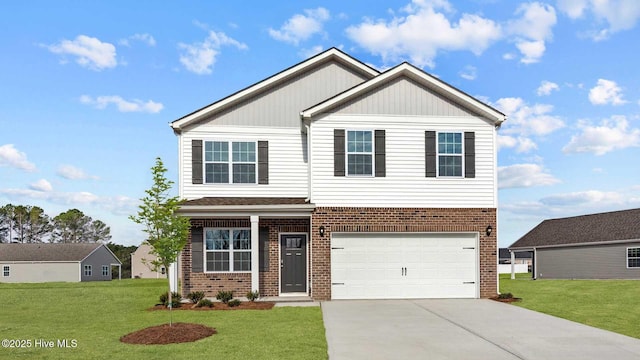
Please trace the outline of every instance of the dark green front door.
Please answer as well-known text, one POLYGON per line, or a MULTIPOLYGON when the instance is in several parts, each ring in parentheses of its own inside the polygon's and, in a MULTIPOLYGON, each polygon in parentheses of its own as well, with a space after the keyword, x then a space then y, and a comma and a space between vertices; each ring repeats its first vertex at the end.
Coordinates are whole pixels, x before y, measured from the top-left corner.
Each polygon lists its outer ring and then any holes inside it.
POLYGON ((306 260, 307 234, 281 234, 281 293, 302 292, 306 293, 306 260))

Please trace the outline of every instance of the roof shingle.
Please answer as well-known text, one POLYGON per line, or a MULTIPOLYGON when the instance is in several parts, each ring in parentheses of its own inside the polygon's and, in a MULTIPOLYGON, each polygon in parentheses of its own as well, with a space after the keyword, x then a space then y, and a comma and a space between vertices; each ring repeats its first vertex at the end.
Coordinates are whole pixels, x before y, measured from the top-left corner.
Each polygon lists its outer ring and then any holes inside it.
POLYGON ((27 244, 17 243, 11 243, 9 244, 0 244, 0 262, 3 261, 81 261, 99 247, 103 245, 99 243, 86 243, 64 244, 38 243, 31 243, 27 244))
POLYGON ((584 243, 607 242, 626 240, 640 239, 640 209, 634 209, 585 215, 580 216, 545 220, 515 242, 508 248, 538 247, 560 245, 567 245, 584 243))

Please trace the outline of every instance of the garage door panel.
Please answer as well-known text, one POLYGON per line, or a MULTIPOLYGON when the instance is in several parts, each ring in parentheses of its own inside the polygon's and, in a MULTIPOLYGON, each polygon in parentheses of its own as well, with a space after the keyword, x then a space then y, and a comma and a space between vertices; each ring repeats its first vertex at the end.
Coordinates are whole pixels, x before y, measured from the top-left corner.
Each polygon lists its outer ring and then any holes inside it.
POLYGON ((381 234, 363 234, 333 233, 331 242, 332 299, 383 299, 406 298, 474 298, 478 295, 477 273, 477 234, 401 234, 397 233, 381 234))

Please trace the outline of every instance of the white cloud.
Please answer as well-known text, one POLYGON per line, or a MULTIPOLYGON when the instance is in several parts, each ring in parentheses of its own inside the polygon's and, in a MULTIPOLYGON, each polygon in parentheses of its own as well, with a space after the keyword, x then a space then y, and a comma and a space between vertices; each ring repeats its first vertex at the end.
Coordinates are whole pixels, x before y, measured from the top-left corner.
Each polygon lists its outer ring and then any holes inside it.
POLYGON ((120 112, 133 112, 156 113, 160 112, 164 107, 162 103, 158 103, 151 100, 145 102, 141 100, 135 99, 128 101, 119 96, 100 96, 93 98, 87 95, 82 95, 80 98, 81 103, 91 105, 98 109, 105 109, 110 104, 114 104, 120 112))
POLYGON ((0 189, 0 193, 13 200, 18 201, 28 202, 32 199, 42 200, 57 204, 73 207, 79 207, 92 206, 109 211, 114 214, 119 215, 126 215, 133 214, 136 210, 139 201, 125 196, 99 196, 89 192, 66 192, 46 191, 31 188, 33 189, 0 189))
POLYGON ((477 68, 473 66, 467 65, 463 70, 459 72, 460 77, 467 80, 475 80, 477 76, 477 68))
POLYGON ((630 129, 626 117, 622 116, 614 116, 609 119, 603 120, 600 125, 591 125, 585 122, 579 122, 578 126, 582 131, 581 133, 573 136, 568 144, 563 148, 563 152, 568 153, 593 153, 596 155, 603 155, 609 152, 626 148, 640 146, 640 129, 636 128, 630 129))
POLYGON ((591 32, 591 37, 596 41, 607 39, 612 34, 620 31, 632 29, 636 24, 640 18, 640 2, 636 0, 558 0, 558 9, 563 12, 572 19, 580 19, 585 18, 587 14, 592 14, 596 21, 593 25, 599 25, 603 21, 607 23, 607 27, 596 29, 591 32))
POLYGON ((349 38, 370 52, 381 56, 385 62, 396 62, 406 57, 414 64, 421 67, 434 67, 434 59, 440 51, 469 51, 477 55, 482 54, 488 47, 501 38, 502 32, 500 25, 492 20, 473 14, 464 13, 457 20, 449 20, 450 15, 454 12, 451 6, 446 0, 415 0, 403 9, 407 16, 394 16, 390 21, 368 19, 357 25, 347 28, 346 33, 349 38))
POLYGON ((137 33, 133 35, 132 35, 127 38, 119 40, 119 44, 125 46, 131 46, 129 41, 139 41, 144 43, 149 46, 153 47, 156 45, 156 41, 153 36, 147 33, 137 33))
POLYGON ((320 53, 324 50, 323 46, 319 45, 317 45, 310 48, 301 49, 298 53, 302 58, 307 59, 316 55, 320 53))
POLYGON ((518 188, 540 186, 546 186, 560 183, 560 180, 556 178, 552 175, 546 172, 542 166, 537 164, 517 164, 498 168, 498 187, 502 189, 509 188, 518 188))
POLYGON ((498 135, 497 141, 498 141, 498 149, 509 148, 515 148, 517 153, 527 153, 534 150, 538 148, 537 144, 529 138, 520 136, 516 137, 509 136, 503 135, 498 135))
POLYGON ((545 205, 552 206, 574 206, 588 204, 593 204, 597 203, 602 204, 623 204, 625 199, 623 194, 616 192, 606 192, 594 190, 588 190, 590 191, 575 192, 553 195, 542 198, 540 202, 545 205))
POLYGON ((545 41, 551 40, 553 36, 552 29, 555 25, 557 20, 555 10, 552 6, 536 2, 521 4, 516 11, 515 15, 521 15, 517 19, 509 21, 506 27, 509 34, 515 37, 516 46, 523 56, 520 61, 526 64, 539 62, 546 49, 545 41))
POLYGON ((241 50, 248 49, 247 45, 232 38, 221 32, 209 31, 209 34, 203 42, 198 42, 190 44, 180 43, 178 45, 179 49, 184 50, 179 57, 180 61, 187 70, 196 74, 202 75, 211 74, 217 57, 220 53, 220 49, 224 46, 233 46, 241 50))
POLYGON ((330 14, 328 10, 322 7, 319 7, 315 9, 308 9, 304 10, 304 14, 296 14, 289 19, 277 30, 269 28, 268 32, 271 37, 277 40, 297 45, 302 41, 309 39, 310 37, 323 31, 323 23, 330 19, 330 14))
POLYGON ((550 95, 552 91, 558 91, 560 87, 556 83, 548 81, 544 80, 546 81, 542 81, 536 92, 538 96, 546 96, 550 95))
POLYGON ((99 177, 87 174, 84 170, 78 168, 71 165, 62 165, 57 169, 56 174, 64 178, 72 180, 78 180, 91 179, 95 180, 99 179, 99 177))
POLYGON ((36 171, 36 166, 32 163, 27 160, 27 155, 15 148, 13 144, 7 144, 0 146, 0 166, 8 166, 13 167, 30 172, 36 171))
POLYGON ((103 42, 96 38, 83 35, 78 35, 75 40, 62 40, 59 44, 45 45, 49 50, 56 54, 75 56, 78 64, 91 70, 100 71, 104 69, 116 67, 117 63, 115 46, 107 42, 103 42))
POLYGON ((52 191, 53 189, 52 185, 45 179, 41 179, 29 185, 30 189, 38 191, 47 192, 52 191))
POLYGON ((621 105, 627 102, 623 99, 622 90, 614 81, 603 79, 598 79, 597 85, 589 90, 589 99, 592 104, 597 105, 604 105, 608 104, 615 105, 621 105))
POLYGON ((564 122, 557 116, 552 115, 553 106, 546 104, 539 104, 529 105, 521 98, 501 98, 493 105, 508 116, 508 120, 503 127, 503 132, 507 134, 518 134, 522 136, 532 135, 541 136, 549 134, 565 126, 564 122))

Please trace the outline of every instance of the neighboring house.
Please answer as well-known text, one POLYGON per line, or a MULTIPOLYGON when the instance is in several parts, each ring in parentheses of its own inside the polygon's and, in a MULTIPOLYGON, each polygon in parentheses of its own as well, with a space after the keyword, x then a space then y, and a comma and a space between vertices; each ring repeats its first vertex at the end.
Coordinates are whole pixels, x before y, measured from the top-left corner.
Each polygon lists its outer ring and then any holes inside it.
POLYGON ((580 216, 545 220, 509 247, 513 251, 533 251, 533 278, 568 279, 640 279, 640 209, 627 210, 593 214, 580 216))
MULTIPOLYGON (((517 252, 513 255, 515 259, 514 264, 521 264, 532 265, 532 251, 526 251, 524 252, 517 252)), ((499 264, 511 264, 511 254, 508 248, 499 248, 499 264)))
POLYGON ((220 290, 233 290, 239 296, 258 289, 263 296, 307 295, 316 300, 394 298, 468 298, 489 297, 497 294, 496 181, 496 130, 506 118, 502 113, 406 62, 382 73, 333 48, 170 123, 179 143, 179 195, 186 200, 180 213, 191 218, 190 239, 182 254, 182 293, 200 290, 213 297, 220 290))
POLYGON ((166 269, 162 265, 158 271, 154 271, 151 262, 158 258, 154 255, 150 255, 151 246, 143 243, 137 248, 135 252, 131 253, 131 278, 166 278, 166 269))
POLYGON ((12 243, 10 244, 0 244, 0 282, 10 282, 14 283, 29 282, 68 282, 91 281, 110 281, 112 277, 112 266, 121 267, 121 262, 109 249, 106 245, 97 243, 52 244, 48 243, 32 243, 26 244, 12 243))

